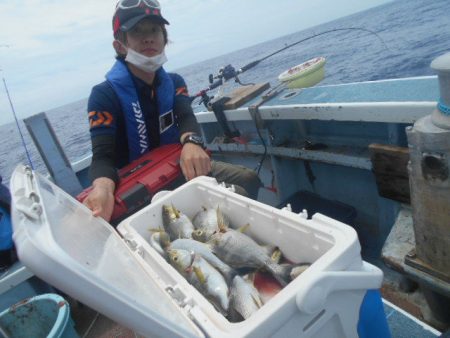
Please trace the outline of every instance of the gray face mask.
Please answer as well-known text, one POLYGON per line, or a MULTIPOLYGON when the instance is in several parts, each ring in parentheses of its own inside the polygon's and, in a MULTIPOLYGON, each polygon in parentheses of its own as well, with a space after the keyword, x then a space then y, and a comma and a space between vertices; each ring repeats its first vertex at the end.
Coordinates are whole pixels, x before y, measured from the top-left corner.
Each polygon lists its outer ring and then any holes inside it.
POLYGON ((167 58, 164 51, 161 53, 152 57, 149 57, 139 53, 130 48, 127 48, 127 55, 125 61, 135 66, 141 70, 145 72, 156 72, 166 61, 167 63, 167 58))

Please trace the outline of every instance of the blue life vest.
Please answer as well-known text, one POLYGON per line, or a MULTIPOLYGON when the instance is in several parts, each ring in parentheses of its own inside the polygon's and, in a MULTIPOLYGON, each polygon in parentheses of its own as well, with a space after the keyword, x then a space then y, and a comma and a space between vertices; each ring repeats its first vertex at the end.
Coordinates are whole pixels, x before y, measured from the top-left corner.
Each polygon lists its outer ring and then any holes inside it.
MULTIPOLYGON (((145 153, 152 149, 149 140, 144 116, 139 102, 139 98, 131 75, 127 67, 123 61, 118 60, 107 74, 106 78, 119 98, 124 114, 124 118, 126 122, 126 127, 129 151, 129 158, 130 162, 140 157, 145 153)), ((155 73, 160 83, 156 90, 157 103, 159 116, 160 132, 160 145, 179 143, 179 131, 177 127, 173 110, 175 94, 175 88, 171 78, 162 67, 155 73)))

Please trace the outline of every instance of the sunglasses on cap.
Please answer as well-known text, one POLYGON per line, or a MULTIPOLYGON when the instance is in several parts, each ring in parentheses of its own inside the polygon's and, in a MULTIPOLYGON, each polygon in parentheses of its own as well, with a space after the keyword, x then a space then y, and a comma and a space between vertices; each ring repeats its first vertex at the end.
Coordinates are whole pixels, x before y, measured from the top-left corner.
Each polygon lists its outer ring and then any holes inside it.
POLYGON ((126 9, 134 8, 138 7, 142 4, 141 3, 149 7, 156 9, 160 9, 161 7, 158 1, 156 0, 122 0, 118 2, 117 7, 117 8, 126 9))

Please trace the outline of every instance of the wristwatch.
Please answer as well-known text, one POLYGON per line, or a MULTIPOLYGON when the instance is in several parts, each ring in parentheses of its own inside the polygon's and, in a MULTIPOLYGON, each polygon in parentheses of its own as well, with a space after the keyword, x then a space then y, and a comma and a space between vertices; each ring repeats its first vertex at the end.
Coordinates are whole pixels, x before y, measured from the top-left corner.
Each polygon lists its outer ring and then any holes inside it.
POLYGON ((202 137, 196 134, 191 134, 184 138, 182 145, 183 144, 184 145, 187 143, 192 143, 201 147, 204 148, 204 144, 203 139, 202 137))

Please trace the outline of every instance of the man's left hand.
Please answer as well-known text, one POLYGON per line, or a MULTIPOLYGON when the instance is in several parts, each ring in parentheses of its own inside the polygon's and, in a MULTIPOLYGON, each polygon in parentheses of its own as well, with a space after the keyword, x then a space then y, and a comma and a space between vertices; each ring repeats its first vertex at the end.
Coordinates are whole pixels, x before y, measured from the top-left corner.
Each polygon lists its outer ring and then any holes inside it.
POLYGON ((198 176, 207 175, 211 172, 211 161, 208 155, 201 146, 194 144, 190 143, 186 143, 183 147, 180 158, 180 164, 183 174, 188 181, 198 176))

